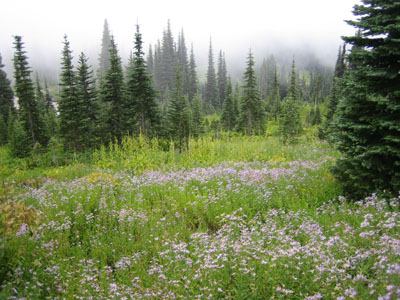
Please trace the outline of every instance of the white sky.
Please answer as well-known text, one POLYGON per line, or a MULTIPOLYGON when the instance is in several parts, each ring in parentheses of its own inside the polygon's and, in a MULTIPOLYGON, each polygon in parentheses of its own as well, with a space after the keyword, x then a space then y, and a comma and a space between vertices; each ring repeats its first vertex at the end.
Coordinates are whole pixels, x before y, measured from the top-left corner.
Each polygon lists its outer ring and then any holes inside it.
POLYGON ((161 36, 169 18, 175 39, 183 27, 188 48, 192 42, 200 65, 207 55, 209 39, 212 37, 215 54, 220 49, 225 51, 228 62, 239 59, 245 62, 249 47, 254 50, 256 60, 277 51, 283 46, 293 49, 308 48, 316 52, 321 59, 327 59, 330 64, 334 63, 338 47, 341 43, 340 36, 353 34, 355 30, 342 20, 353 18, 352 9, 357 0, 211 0, 192 1, 188 0, 129 0, 3 0, 0 22, 0 52, 9 71, 13 49, 13 35, 22 35, 33 67, 43 64, 59 64, 64 33, 68 35, 75 58, 83 50, 91 59, 93 64, 97 59, 101 40, 104 19, 107 18, 124 60, 133 46, 134 27, 138 19, 145 43, 155 43, 161 36))

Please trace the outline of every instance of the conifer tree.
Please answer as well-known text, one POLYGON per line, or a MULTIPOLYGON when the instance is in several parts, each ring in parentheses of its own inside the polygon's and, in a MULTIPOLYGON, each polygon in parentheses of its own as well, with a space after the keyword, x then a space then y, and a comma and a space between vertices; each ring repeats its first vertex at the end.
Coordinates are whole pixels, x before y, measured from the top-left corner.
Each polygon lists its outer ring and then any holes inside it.
POLYGON ((277 120, 281 110, 281 106, 280 91, 278 79, 277 70, 275 67, 275 69, 272 86, 270 94, 268 97, 268 104, 271 115, 275 120, 276 121, 277 120))
POLYGON ((110 67, 106 73, 100 88, 100 97, 104 105, 102 109, 103 113, 101 118, 104 123, 105 129, 103 133, 103 137, 104 141, 112 141, 114 138, 121 142, 123 134, 127 130, 125 127, 126 113, 125 109, 126 105, 125 104, 126 90, 122 68, 121 59, 118 54, 118 49, 113 36, 111 36, 110 61, 110 67))
POLYGON ((234 106, 233 93, 231 80, 232 79, 228 78, 225 100, 223 105, 223 109, 221 119, 222 124, 225 130, 232 131, 236 124, 234 117, 235 118, 234 106))
POLYGON ((178 37, 177 57, 177 61, 180 69, 182 73, 183 87, 184 94, 188 94, 189 92, 189 84, 190 86, 189 77, 189 63, 186 44, 183 29, 182 29, 180 34, 178 37))
POLYGON ((318 136, 323 139, 327 138, 329 141, 331 138, 331 134, 334 130, 334 118, 339 100, 341 96, 342 88, 342 81, 341 79, 343 76, 347 67, 345 61, 345 45, 343 45, 343 48, 339 47, 338 57, 336 62, 331 92, 328 99, 327 107, 328 109, 326 114, 324 123, 320 126, 318 136))
POLYGON ((188 93, 189 101, 191 102, 198 91, 198 82, 196 69, 196 65, 195 58, 193 50, 193 44, 191 47, 190 61, 189 64, 189 71, 188 78, 189 82, 188 93))
POLYGON ((147 70, 148 74, 150 74, 153 78, 154 76, 154 58, 153 53, 152 46, 150 43, 149 48, 149 49, 147 57, 147 70))
POLYGON ((237 129, 244 131, 250 136, 257 133, 263 133, 264 131, 265 112, 262 103, 257 86, 257 82, 255 73, 254 64, 255 64, 253 55, 250 49, 249 53, 247 65, 246 70, 244 75, 245 85, 242 87, 244 88, 243 95, 241 99, 239 122, 239 128, 237 129))
POLYGON ((60 97, 58 106, 60 123, 60 135, 63 139, 65 148, 76 151, 81 150, 81 141, 82 143, 81 135, 84 133, 82 127, 82 117, 83 119, 82 103, 78 95, 76 75, 72 61, 73 59, 72 53, 69 42, 66 35, 64 37, 64 45, 62 54, 61 65, 60 90, 60 97))
POLYGON ((101 81, 110 67, 110 55, 111 41, 111 37, 109 27, 107 20, 107 19, 104 20, 103 31, 101 47, 101 50, 99 58, 99 68, 97 72, 98 79, 101 81))
POLYGON ((184 95, 183 90, 182 75, 178 65, 176 69, 175 86, 175 90, 168 109, 170 135, 178 145, 179 149, 188 148, 188 142, 190 134, 191 121, 190 110, 188 106, 188 101, 187 96, 184 95))
POLYGON ((217 79, 218 89, 219 107, 223 107, 224 100, 225 100, 227 85, 227 71, 226 66, 225 55, 220 50, 218 61, 218 66, 217 79))
POLYGON ((15 110, 13 100, 14 95, 13 90, 12 90, 10 81, 7 77, 7 75, 3 69, 1 69, 5 66, 2 64, 2 58, 0 53, 0 115, 3 119, 3 120, 7 125, 10 110, 13 111, 15 110))
POLYGON ((192 101, 192 127, 191 132, 194 137, 196 137, 200 136, 203 132, 203 119, 202 104, 202 100, 199 94, 197 93, 196 93, 192 101))
POLYGON ((45 128, 45 134, 50 138, 49 143, 50 145, 50 142, 51 138, 55 136, 58 132, 58 125, 56 111, 54 105, 54 101, 51 95, 50 94, 46 78, 45 81, 45 92, 44 96, 45 108, 44 120, 45 128))
POLYGON ((30 142, 30 145, 25 145, 32 148, 35 143, 39 143, 43 145, 47 145, 47 140, 44 134, 44 128, 39 112, 38 104, 35 95, 33 83, 31 77, 31 71, 27 60, 26 51, 23 50, 23 44, 21 36, 14 36, 15 41, 14 44, 16 50, 14 54, 15 85, 15 90, 19 105, 19 117, 24 131, 25 130, 30 142))
POLYGON ((215 69, 214 62, 212 46, 212 43, 210 39, 208 62, 207 78, 205 90, 205 96, 206 104, 216 109, 219 108, 218 105, 219 101, 218 100, 218 93, 217 86, 215 69))
POLYGON ((171 29, 170 21, 168 19, 167 29, 164 31, 163 36, 160 59, 160 70, 159 68, 160 76, 160 91, 165 91, 167 87, 171 90, 174 88, 175 70, 177 62, 174 39, 172 34, 171 29))
POLYGON ((82 52, 79 57, 77 69, 77 94, 81 108, 81 125, 79 130, 81 133, 81 148, 88 148, 92 147, 96 145, 97 137, 97 120, 99 111, 98 110, 97 93, 95 87, 95 81, 93 77, 93 72, 88 64, 88 60, 84 53, 82 52))
POLYGON ((283 104, 279 121, 279 125, 280 135, 283 143, 285 144, 289 143, 290 144, 296 143, 298 137, 302 131, 302 127, 300 115, 300 103, 298 89, 297 91, 296 74, 295 62, 293 58, 292 69, 289 88, 288 95, 283 104))
POLYGON ((128 76, 127 89, 127 108, 130 118, 128 123, 133 132, 140 133, 146 136, 156 134, 159 128, 160 120, 159 108, 156 102, 156 93, 152 86, 152 81, 150 76, 147 71, 147 67, 144 58, 144 54, 142 48, 142 36, 139 31, 139 25, 136 26, 137 30, 135 36, 135 49, 132 70, 128 76))
POLYGON ((349 24, 359 29, 360 33, 353 36, 343 37, 344 41, 353 46, 348 57, 350 67, 343 81, 343 97, 338 106, 335 138, 338 149, 343 153, 343 158, 337 161, 334 174, 341 184, 345 193, 355 200, 375 192, 381 192, 394 196, 398 195, 400 188, 400 125, 399 121, 400 111, 400 94, 399 90, 400 74, 400 38, 399 5, 398 1, 369 0, 362 0, 360 5, 355 5, 353 14, 359 18, 355 21, 348 21, 349 24))

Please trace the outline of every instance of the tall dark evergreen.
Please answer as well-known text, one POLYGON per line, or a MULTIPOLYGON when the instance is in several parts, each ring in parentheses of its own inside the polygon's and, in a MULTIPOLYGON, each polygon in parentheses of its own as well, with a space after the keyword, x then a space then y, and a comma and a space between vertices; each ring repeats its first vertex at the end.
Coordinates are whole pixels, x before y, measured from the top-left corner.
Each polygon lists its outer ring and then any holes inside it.
POLYGON ((2 63, 2 58, 0 53, 0 115, 3 119, 3 120, 7 125, 10 110, 13 111, 15 110, 13 100, 14 95, 13 90, 12 90, 10 81, 7 77, 7 75, 3 69, 4 65, 2 63))
POLYGON ((183 86, 183 90, 185 94, 189 94, 189 87, 190 83, 189 78, 189 62, 186 44, 183 30, 182 28, 181 32, 178 37, 177 56, 177 62, 182 73, 183 86))
POLYGON ((202 100, 200 94, 197 93, 192 100, 192 125, 191 134, 195 137, 196 137, 200 136, 203 132, 203 119, 204 119, 203 115, 202 104, 202 100))
POLYGON ((188 81, 189 79, 188 93, 189 101, 192 101, 195 95, 197 94, 198 90, 198 82, 197 75, 195 58, 193 50, 193 44, 191 47, 190 61, 189 64, 189 68, 188 81))
POLYGON ((217 87, 216 75, 215 70, 213 53, 211 39, 210 41, 209 49, 208 62, 208 66, 205 90, 205 100, 207 105, 212 107, 215 109, 219 108, 218 92, 217 87))
POLYGON ((336 141, 338 148, 343 154, 343 158, 338 160, 334 172, 335 177, 341 182, 345 193, 355 199, 361 198, 374 192, 380 192, 397 196, 400 190, 400 124, 399 120, 400 112, 400 28, 399 15, 400 5, 399 1, 363 0, 361 5, 355 5, 353 13, 359 19, 347 22, 359 30, 360 34, 343 38, 345 42, 353 46, 348 57, 350 68, 344 78, 343 87, 343 97, 338 106, 337 115, 336 141))
POLYGON ((264 132, 265 112, 259 92, 257 88, 257 83, 254 65, 255 64, 253 55, 250 49, 249 53, 246 70, 244 76, 245 83, 243 87, 243 95, 241 99, 240 106, 240 113, 238 125, 239 127, 238 129, 245 132, 246 134, 250 136, 254 134, 260 134, 264 132))
POLYGON ((157 102, 156 101, 156 93, 152 85, 152 81, 151 77, 147 71, 147 66, 144 57, 144 53, 142 49, 142 36, 139 31, 139 25, 137 25, 137 30, 135 36, 135 50, 133 60, 133 68, 128 76, 127 87, 127 111, 129 116, 128 125, 130 130, 136 133, 141 133, 146 136, 156 134, 159 128, 160 122, 160 114, 157 102))
POLYGON ((77 69, 77 94, 81 108, 81 123, 80 127, 81 135, 81 148, 89 148, 96 145, 98 132, 97 127, 98 115, 99 111, 97 97, 97 93, 95 87, 95 81, 93 77, 93 72, 91 68, 88 64, 88 59, 82 51, 79 57, 77 69))
POLYGON ((82 121, 83 116, 82 103, 78 95, 77 82, 76 75, 72 61, 73 60, 72 53, 69 42, 66 35, 64 37, 64 45, 62 54, 61 65, 60 88, 60 98, 58 103, 58 107, 60 123, 60 135, 63 139, 64 145, 67 149, 78 151, 82 149, 81 144, 82 141, 81 136, 83 134, 82 121))
POLYGON ((27 60, 26 51, 23 50, 23 44, 21 36, 15 36, 14 39, 15 50, 14 57, 15 83, 15 92, 18 99, 19 108, 18 113, 22 126, 26 132, 32 147, 35 143, 39 143, 42 145, 47 145, 47 140, 44 131, 44 127, 40 115, 37 101, 35 97, 35 93, 33 83, 31 77, 31 71, 27 60))
POLYGON ((229 131, 233 130, 236 124, 234 102, 233 92, 231 80, 232 79, 228 78, 226 91, 225 100, 223 104, 223 107, 221 119, 222 124, 225 130, 229 131))
POLYGON ((224 100, 225 100, 227 85, 227 70, 226 66, 225 55, 220 50, 218 61, 217 83, 218 87, 218 91, 219 107, 223 107, 224 100))
POLYGON ((150 43, 149 48, 149 49, 147 57, 147 72, 152 76, 154 76, 154 57, 153 53, 152 46, 150 43))
POLYGON ((167 29, 164 31, 163 36, 160 56, 159 69, 160 74, 159 81, 160 79, 159 90, 160 92, 164 92, 167 88, 171 91, 174 87, 175 72, 177 61, 176 54, 175 45, 171 29, 170 21, 168 21, 167 29))
POLYGON ((268 102, 268 111, 270 112, 270 116, 272 116, 275 120, 276 121, 277 120, 281 110, 280 88, 279 86, 277 70, 275 67, 271 91, 267 98, 268 102))
POLYGON ((302 131, 302 126, 300 114, 300 101, 297 86, 295 62, 293 58, 289 90, 288 95, 284 101, 282 106, 281 113, 279 117, 279 126, 280 136, 284 144, 291 144, 296 143, 298 138, 302 131))
POLYGON ((175 85, 175 89, 168 110, 169 127, 170 131, 170 135, 176 143, 180 150, 181 149, 188 148, 188 143, 190 134, 191 120, 191 116, 187 96, 184 95, 183 90, 182 74, 179 69, 179 67, 176 68, 175 85))
MULTIPOLYGON (((45 80, 44 87, 44 99, 45 107, 44 120, 46 132, 46 134, 50 139, 58 134, 58 124, 57 119, 56 110, 54 106, 54 100, 50 93, 47 82, 46 78, 45 80)), ((50 145, 50 140, 49 143, 50 145)))
POLYGON ((339 47, 338 58, 335 66, 334 75, 331 91, 328 99, 327 108, 327 112, 325 116, 325 120, 321 127, 320 125, 318 136, 322 139, 326 139, 330 140, 332 131, 334 131, 334 117, 336 113, 338 103, 341 96, 342 88, 342 78, 344 74, 347 67, 345 61, 345 45, 343 45, 343 48, 339 47))
POLYGON ((108 23, 106 19, 105 19, 103 27, 103 33, 102 37, 101 50, 99 58, 99 68, 97 72, 97 75, 100 80, 101 81, 110 67, 110 55, 111 41, 111 37, 108 23))
POLYGON ((102 110, 103 113, 101 117, 102 122, 104 122, 104 126, 102 135, 104 141, 110 141, 116 139, 121 142, 123 134, 128 130, 125 126, 125 119, 126 115, 125 106, 125 98, 126 90, 122 68, 121 59, 118 54, 118 49, 113 36, 111 37, 110 60, 110 67, 106 73, 100 88, 100 97, 103 105, 102 110))

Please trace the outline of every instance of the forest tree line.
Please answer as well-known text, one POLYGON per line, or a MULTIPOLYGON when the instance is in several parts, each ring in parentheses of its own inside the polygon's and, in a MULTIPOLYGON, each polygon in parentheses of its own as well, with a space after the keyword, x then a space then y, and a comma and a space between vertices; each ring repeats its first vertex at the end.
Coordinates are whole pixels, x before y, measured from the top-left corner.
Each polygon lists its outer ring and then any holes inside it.
POLYGON ((199 82, 192 46, 189 55, 182 29, 175 43, 169 22, 161 40, 149 48, 148 55, 144 54, 142 36, 137 25, 134 43, 128 66, 123 66, 118 51, 118 47, 105 21, 100 59, 100 67, 95 76, 85 54, 81 52, 77 65, 73 66, 73 54, 66 35, 61 60, 61 71, 57 104, 46 83, 37 78, 34 83, 21 36, 14 36, 14 88, 3 70, 0 56, 0 144, 7 144, 12 155, 18 157, 28 156, 37 151, 61 145, 65 151, 81 151, 116 141, 128 135, 135 136, 158 137, 168 141, 174 141, 179 149, 183 150, 188 147, 188 138, 206 133, 213 127, 218 130, 233 131, 248 135, 263 135, 269 119, 279 123, 279 133, 283 143, 294 143, 306 124, 319 125, 319 137, 334 143, 343 154, 343 159, 339 160, 333 172, 347 194, 363 196, 374 190, 395 195, 400 189, 400 162, 399 85, 400 79, 398 3, 375 0, 362 0, 363 4, 354 6, 354 15, 360 19, 347 22, 358 30, 356 35, 342 38, 351 48, 347 54, 345 45, 340 47, 333 75, 321 69, 307 72, 297 70, 294 57, 285 82, 272 55, 256 68, 253 52, 249 51, 242 82, 232 82, 223 51, 218 52, 217 69, 214 64, 214 50, 210 41, 208 65, 205 83, 199 82), (313 106, 305 120, 301 120, 300 109, 306 103, 313 106), (324 101, 328 112, 321 117, 320 105, 324 101), (213 119, 204 117, 210 114, 218 115, 213 119), (19 102, 14 107, 14 95, 19 102))

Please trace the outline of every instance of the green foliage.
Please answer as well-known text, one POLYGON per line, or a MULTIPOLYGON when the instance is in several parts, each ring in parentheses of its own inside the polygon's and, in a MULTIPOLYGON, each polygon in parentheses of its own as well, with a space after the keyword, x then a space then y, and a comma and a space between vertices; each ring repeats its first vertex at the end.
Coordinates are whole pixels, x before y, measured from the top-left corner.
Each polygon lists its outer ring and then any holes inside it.
POLYGON ((111 37, 110 58, 110 67, 107 71, 104 79, 101 84, 100 91, 100 96, 102 103, 102 114, 100 119, 104 125, 102 132, 103 142, 107 142, 111 141, 115 138, 120 141, 121 141, 123 134, 127 129, 125 126, 125 106, 126 88, 122 70, 121 59, 118 54, 117 46, 114 41, 114 37, 111 37))
POLYGON ((8 134, 9 141, 8 145, 10 153, 13 157, 21 158, 29 156, 31 152, 32 148, 26 145, 30 145, 30 138, 24 128, 22 122, 18 119, 10 120, 10 130, 8 134))
POLYGON ((129 127, 129 131, 135 134, 141 133, 146 136, 149 136, 157 134, 159 130, 160 120, 160 114, 158 106, 156 102, 156 93, 153 88, 151 78, 147 72, 146 62, 143 57, 144 54, 142 48, 142 37, 139 31, 139 25, 137 25, 137 31, 135 35, 135 49, 132 66, 128 75, 126 107, 127 111, 127 122, 129 127))
POLYGON ((202 105, 202 100, 200 95, 199 94, 195 94, 193 99, 192 102, 192 124, 191 133, 194 137, 198 137, 202 134, 204 129, 203 126, 203 118, 204 120, 202 105))
POLYGON ((10 80, 7 79, 7 75, 3 69, 1 69, 5 66, 2 64, 2 58, 0 53, 0 116, 2 116, 4 122, 7 123, 10 110, 14 110, 13 95, 14 97, 13 89, 12 91, 10 80))
POLYGON ((100 82, 102 81, 106 74, 106 73, 110 67, 110 57, 111 41, 111 37, 108 23, 106 19, 104 21, 101 48, 101 52, 99 58, 99 68, 97 72, 97 75, 100 82))
POLYGON ((221 121, 225 130, 230 131, 234 129, 236 124, 235 111, 234 103, 232 85, 231 80, 229 77, 227 85, 226 90, 225 100, 223 104, 223 108, 221 117, 221 121))
POLYGON ((265 118, 265 109, 257 89, 257 81, 255 73, 254 64, 255 64, 253 55, 250 49, 249 53, 247 65, 244 75, 245 83, 243 87, 244 88, 243 95, 240 101, 240 110, 238 122, 237 127, 238 130, 244 132, 250 136, 254 134, 264 134, 265 118))
POLYGON ((379 192, 397 195, 400 189, 400 127, 399 123, 400 107, 400 94, 399 90, 400 70, 400 47, 398 13, 399 3, 391 1, 371 0, 364 0, 361 5, 356 5, 353 13, 360 19, 347 22, 358 29, 360 33, 350 37, 344 37, 345 41, 354 46, 348 56, 350 69, 344 78, 343 89, 343 98, 338 106, 335 138, 338 148, 343 154, 344 158, 338 161, 334 171, 335 176, 341 183, 346 194, 355 199, 359 199, 373 192, 379 192))
POLYGON ((191 122, 191 114, 190 110, 187 96, 183 94, 182 75, 177 65, 175 84, 175 90, 172 98, 168 108, 168 115, 169 129, 170 135, 177 144, 179 149, 188 148, 189 144, 188 143, 190 134, 191 122))
POLYGON ((296 80, 296 76, 295 61, 293 60, 292 66, 292 70, 290 82, 289 93, 288 98, 285 99, 281 109, 281 113, 279 119, 279 128, 281 139, 284 144, 291 144, 296 143, 298 138, 302 132, 302 123, 300 115, 300 103, 296 80))
POLYGON ((205 90, 205 101, 209 108, 219 109, 218 91, 217 86, 216 76, 214 62, 213 52, 211 40, 210 41, 208 59, 208 63, 207 76, 205 90))
POLYGON ((28 138, 25 145, 28 148, 33 147, 34 143, 38 142, 43 145, 47 145, 47 139, 44 133, 44 126, 40 116, 37 99, 36 100, 33 84, 31 77, 31 71, 27 60, 26 51, 23 50, 23 44, 21 36, 14 36, 15 41, 14 42, 15 47, 14 60, 15 93, 18 98, 19 108, 18 113, 20 121, 26 133, 28 138))

